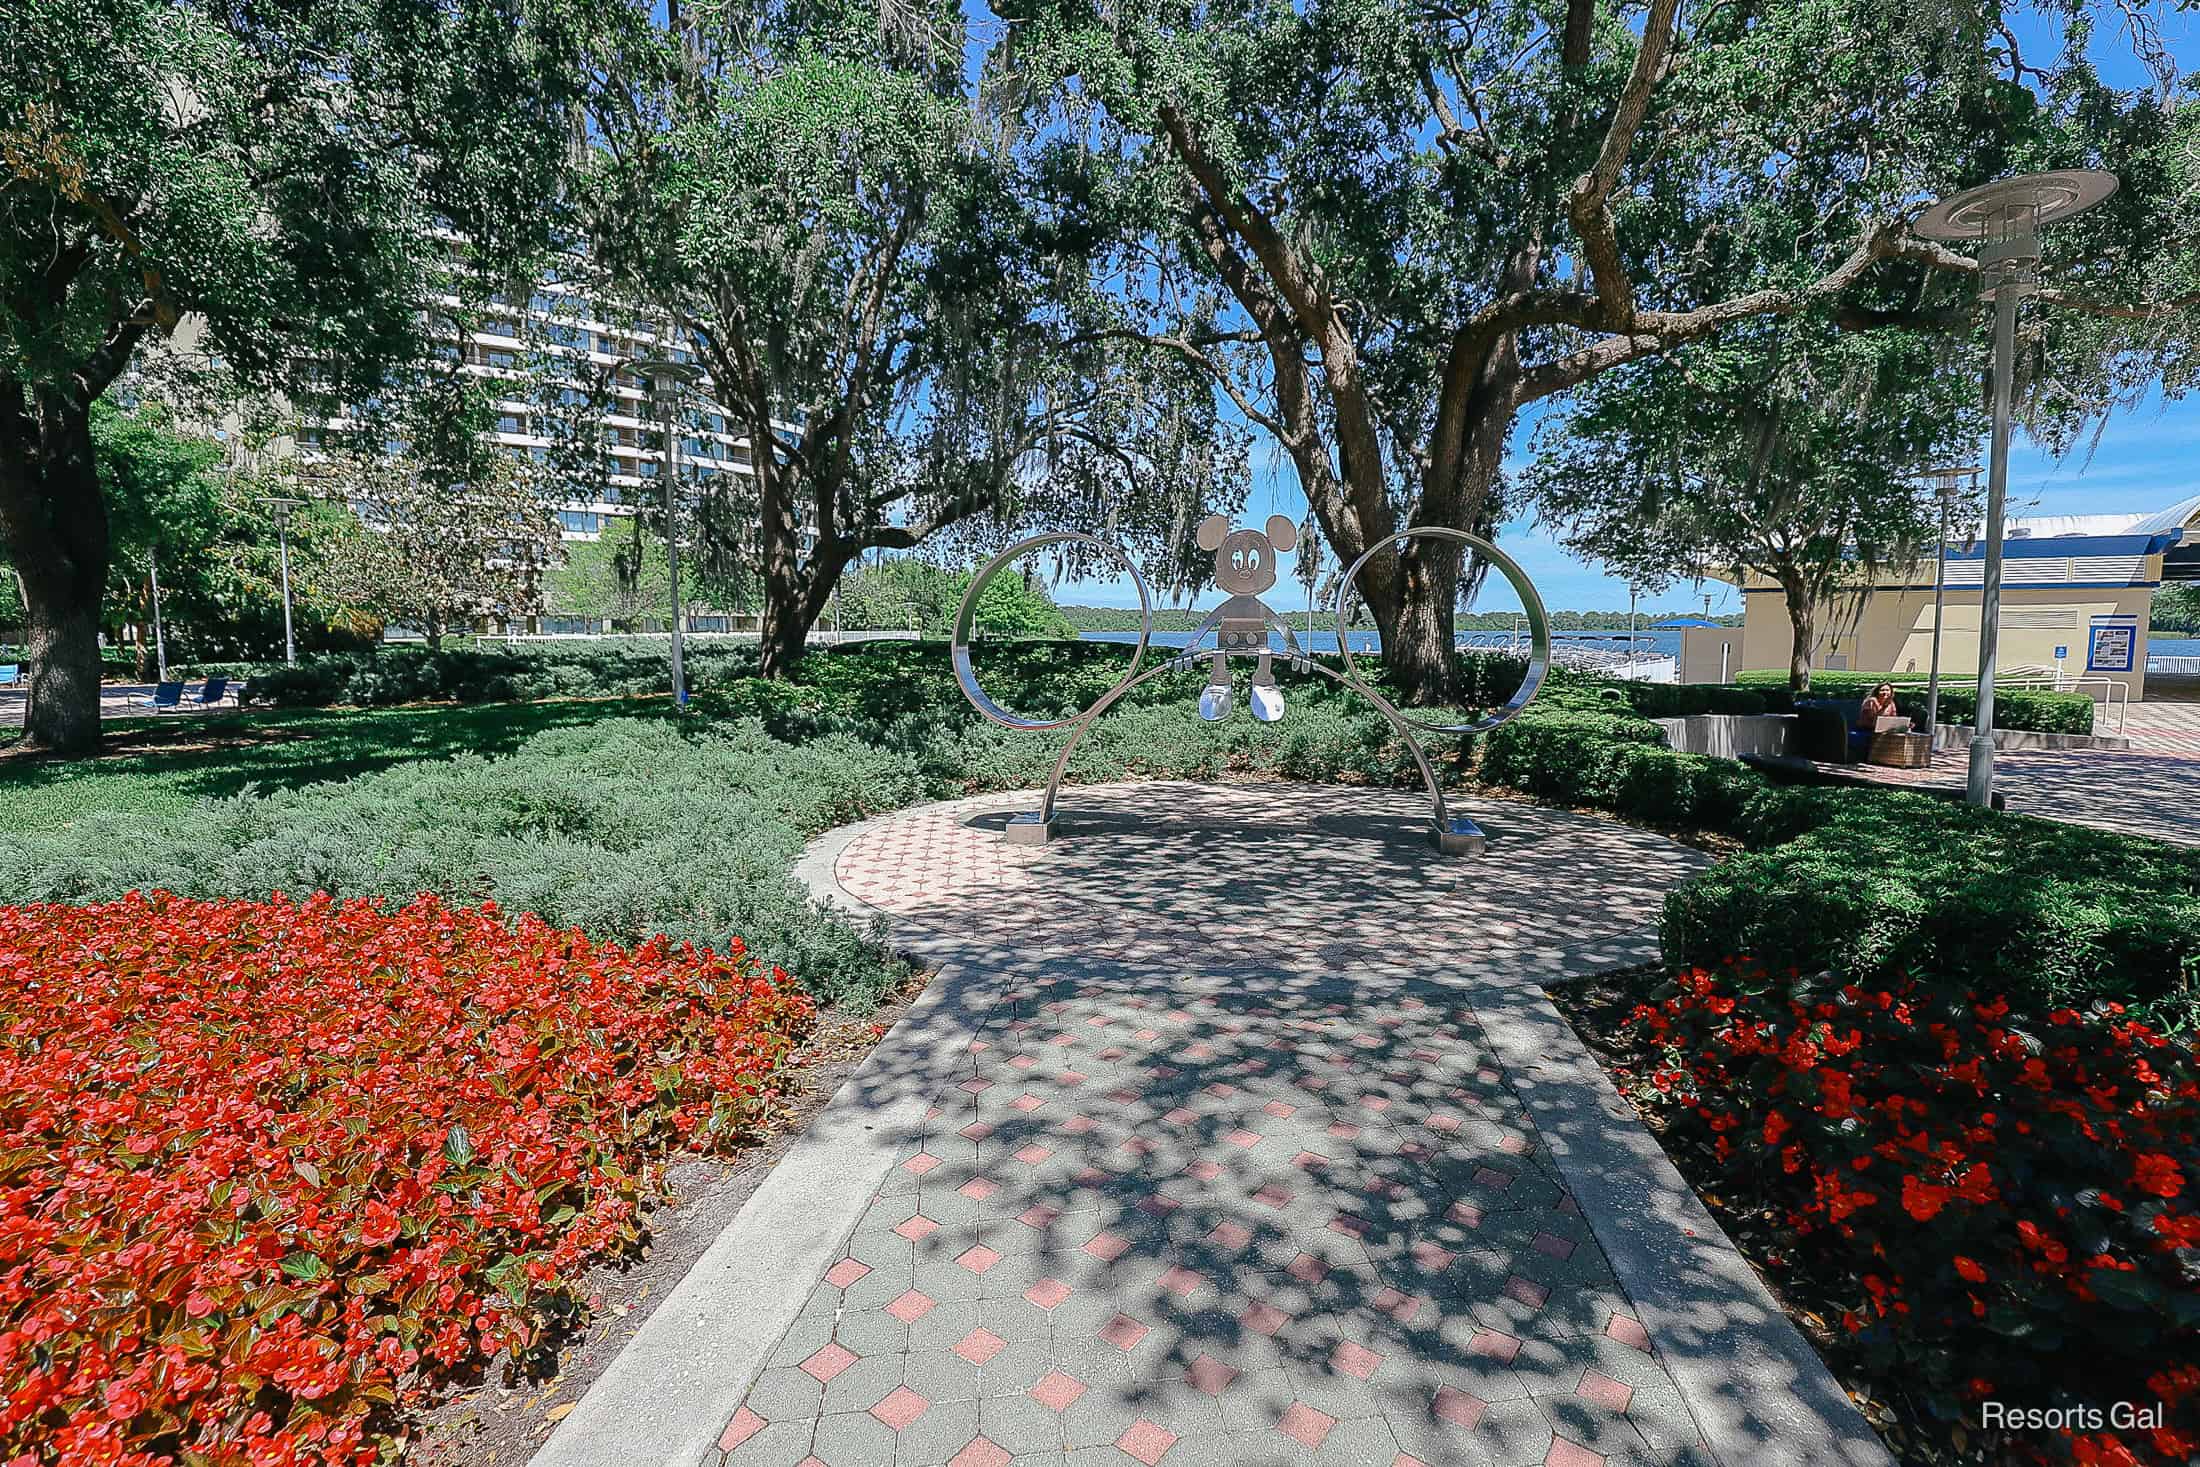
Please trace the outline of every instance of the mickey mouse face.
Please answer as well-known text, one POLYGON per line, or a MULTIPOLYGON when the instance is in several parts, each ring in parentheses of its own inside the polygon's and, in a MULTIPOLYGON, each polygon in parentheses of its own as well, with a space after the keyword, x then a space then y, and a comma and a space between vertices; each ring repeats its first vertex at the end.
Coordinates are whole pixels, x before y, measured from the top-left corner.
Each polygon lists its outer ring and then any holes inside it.
POLYGON ((1226 517, 1217 514, 1204 520, 1197 531, 1197 542, 1203 549, 1215 552, 1215 579, 1223 589, 1235 595, 1255 595, 1275 585, 1278 555, 1296 547, 1296 525, 1285 515, 1272 515, 1263 530, 1242 529, 1230 532, 1226 517))

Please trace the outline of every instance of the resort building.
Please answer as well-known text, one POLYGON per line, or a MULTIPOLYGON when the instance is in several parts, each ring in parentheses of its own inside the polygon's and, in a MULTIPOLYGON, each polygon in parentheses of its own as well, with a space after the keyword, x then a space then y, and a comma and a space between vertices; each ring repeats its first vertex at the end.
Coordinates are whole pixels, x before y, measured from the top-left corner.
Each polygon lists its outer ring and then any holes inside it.
MULTIPOLYGON (((2150 600, 2164 580, 2200 580, 2200 495, 2152 513, 2011 518, 2005 537, 1997 669, 2007 681, 2051 683, 2116 703, 2144 698, 2150 600)), ((1924 676, 1932 665, 1936 581, 1944 595, 1940 664, 1944 677, 1975 679, 1979 656, 1984 545, 1973 535, 1942 547, 1941 560, 1888 568, 1817 614, 1818 639, 1809 656, 1812 669, 1924 676)), ((1746 610, 1742 628, 1694 628, 1685 635, 1683 681, 1718 681, 1742 671, 1787 669, 1792 661, 1793 633, 1780 587, 1764 577, 1746 573, 1738 579, 1746 610)))
MULTIPOLYGON (((631 521, 640 507, 661 508, 664 456, 660 420, 643 381, 628 364, 654 355, 692 363, 687 347, 666 343, 665 320, 615 306, 563 275, 583 276, 578 256, 564 274, 547 274, 524 300, 502 292, 489 296, 489 308, 452 348, 461 370, 489 387, 498 415, 492 437, 503 448, 538 465, 551 479, 550 495, 568 546, 597 541, 631 521)), ((718 406, 696 394, 689 400, 678 463, 685 504, 719 490, 731 490, 737 504, 754 499, 749 484, 718 482, 722 476, 753 480, 752 446, 718 406)), ((683 602, 685 629, 700 632, 753 630, 759 621, 753 607, 714 607, 698 599, 691 585, 683 602)), ((524 626, 481 628, 491 632, 589 636, 614 630, 608 618, 565 615, 554 605, 524 626)), ((335 417, 304 422, 297 447, 307 453, 352 422, 335 417)), ((663 616, 641 618, 632 629, 663 631, 663 616)), ((462 268, 459 241, 451 240, 453 269, 462 268)), ((459 297, 445 294, 441 304, 457 312, 459 297)))

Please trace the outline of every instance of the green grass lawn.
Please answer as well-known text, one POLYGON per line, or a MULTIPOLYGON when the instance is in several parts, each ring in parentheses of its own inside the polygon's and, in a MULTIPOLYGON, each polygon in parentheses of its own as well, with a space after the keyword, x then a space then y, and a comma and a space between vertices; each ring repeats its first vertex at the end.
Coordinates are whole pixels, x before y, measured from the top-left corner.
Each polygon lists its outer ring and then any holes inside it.
POLYGON ((232 795, 248 788, 280 789, 349 778, 413 760, 447 758, 460 753, 507 754, 536 733, 613 717, 669 716, 668 699, 657 697, 558 700, 523 704, 436 705, 364 710, 254 710, 197 717, 111 719, 106 722, 107 748, 99 757, 74 760, 20 755, 12 750, 21 729, 0 729, 0 832, 55 831, 97 811, 131 811, 153 816, 179 815, 200 798, 232 795))

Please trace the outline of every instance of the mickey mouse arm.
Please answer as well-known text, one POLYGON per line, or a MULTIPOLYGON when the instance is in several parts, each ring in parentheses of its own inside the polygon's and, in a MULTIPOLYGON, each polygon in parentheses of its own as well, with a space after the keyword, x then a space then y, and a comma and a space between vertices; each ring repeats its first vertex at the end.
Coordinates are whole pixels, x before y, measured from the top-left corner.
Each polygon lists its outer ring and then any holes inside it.
POLYGON ((1284 642, 1284 654, 1295 663, 1305 663, 1308 659, 1308 654, 1301 646, 1289 624, 1272 611, 1267 611, 1266 621, 1269 630, 1281 636, 1284 642))
POLYGON ((1218 632, 1225 608, 1219 607, 1209 613, 1184 647, 1167 665, 1173 669, 1183 669, 1204 658, 1213 655, 1214 648, 1202 652, 1200 644, 1210 632, 1218 632))

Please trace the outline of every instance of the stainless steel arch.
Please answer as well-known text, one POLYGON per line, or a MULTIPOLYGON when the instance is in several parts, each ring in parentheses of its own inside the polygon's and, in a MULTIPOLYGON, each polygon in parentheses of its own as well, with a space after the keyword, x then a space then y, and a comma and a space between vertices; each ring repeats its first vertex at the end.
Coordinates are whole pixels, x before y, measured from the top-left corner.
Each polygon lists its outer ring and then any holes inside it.
MULTIPOLYGON (((1284 624, 1272 620, 1272 627, 1282 631, 1288 649, 1281 655, 1294 669, 1320 674, 1366 698, 1396 731, 1415 761, 1432 801, 1431 841, 1445 852, 1480 851, 1484 837, 1471 820, 1451 817, 1445 793, 1414 730, 1466 734, 1486 731, 1512 719, 1534 699, 1547 676, 1550 658, 1549 622, 1539 595, 1518 565, 1486 540, 1461 531, 1426 526, 1388 536, 1356 560, 1343 578, 1337 607, 1339 648, 1345 668, 1341 674, 1311 660, 1284 624), (1345 615, 1358 571, 1381 550, 1417 535, 1451 539, 1478 551, 1504 574, 1520 595, 1531 629, 1531 663, 1519 691, 1495 714, 1465 725, 1432 724, 1409 719, 1360 676, 1345 634, 1345 615)), ((1093 723, 1132 689, 1162 673, 1181 670, 1214 654, 1195 651, 1198 641, 1219 624, 1220 611, 1208 617, 1183 653, 1141 671, 1140 666, 1151 639, 1151 599, 1141 573, 1119 548, 1085 534, 1059 533, 1030 536, 998 554, 974 576, 958 611, 951 648, 958 685, 980 714, 1006 727, 1037 732, 1067 727, 1071 731, 1056 759, 1037 811, 1014 816, 1004 836, 1013 843, 1040 844, 1050 839, 1057 799, 1073 753, 1093 723), (969 635, 977 601, 988 579, 1009 562, 1047 545, 1075 541, 1096 544, 1129 570, 1141 600, 1141 632, 1128 672, 1086 710, 1060 719, 1032 719, 1008 711, 985 694, 971 666, 969 635)))
POLYGON ((1030 731, 1044 731, 1082 722, 1098 714, 1134 680, 1151 636, 1151 604, 1148 588, 1138 568, 1119 547, 1089 535, 1074 533, 1049 533, 1030 536, 1013 544, 986 563, 972 578, 959 607, 951 641, 951 657, 956 677, 965 696, 983 716, 1008 728, 1030 731), (974 673, 968 640, 977 603, 985 584, 1004 566, 1037 549, 1066 542, 1087 542, 1107 552, 1130 573, 1140 597, 1141 627, 1129 674, 1090 708, 1069 717, 1050 720, 1025 718, 1000 706, 985 694, 974 673))
MULTIPOLYGON (((1359 572, 1371 559, 1399 543, 1418 537, 1446 539, 1471 548, 1502 573, 1520 597, 1529 626, 1531 643, 1528 667, 1521 684, 1509 701, 1487 717, 1463 724, 1440 724, 1417 719, 1405 720, 1423 731, 1452 734, 1476 734, 1499 727, 1521 713, 1539 692, 1550 671, 1551 643, 1548 616, 1538 592, 1519 565, 1487 539, 1449 527, 1425 526, 1399 531, 1373 544, 1351 564, 1340 582, 1336 612, 1337 634, 1345 672, 1344 681, 1380 705, 1382 701, 1360 676, 1346 637, 1347 612, 1359 572)), ((1392 710, 1393 719, 1403 717, 1392 710)))

